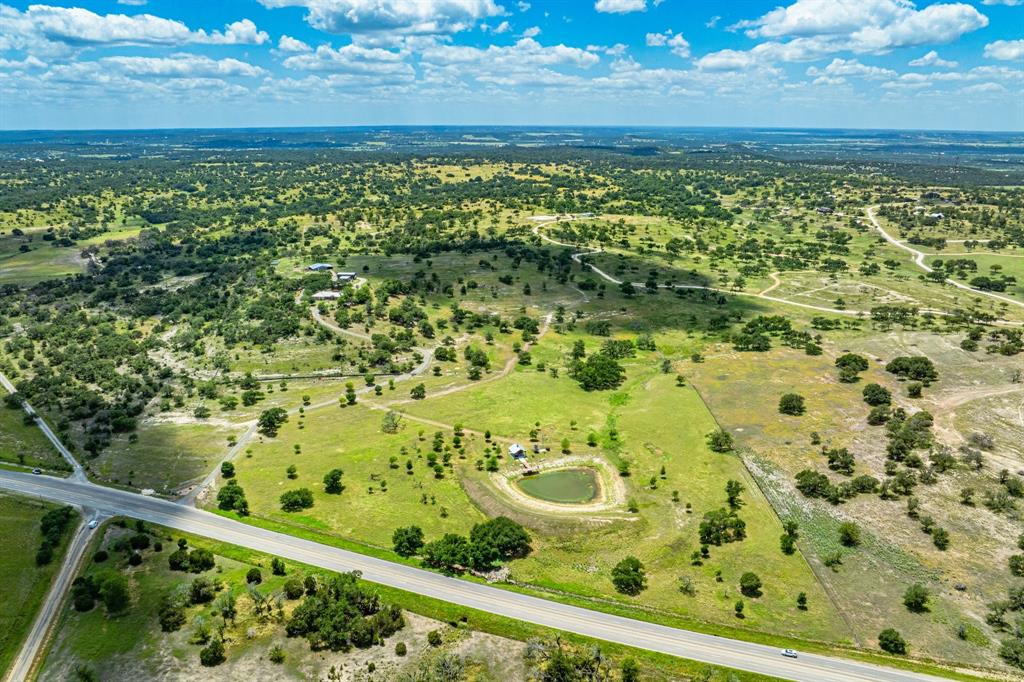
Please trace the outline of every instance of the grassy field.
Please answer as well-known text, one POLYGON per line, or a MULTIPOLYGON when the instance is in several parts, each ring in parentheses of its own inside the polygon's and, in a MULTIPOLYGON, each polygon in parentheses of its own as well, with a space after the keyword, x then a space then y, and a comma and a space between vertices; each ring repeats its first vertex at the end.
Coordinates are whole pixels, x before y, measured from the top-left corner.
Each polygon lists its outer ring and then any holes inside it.
MULTIPOLYGON (((23 411, 19 409, 11 409, 0 405, 0 460, 30 467, 37 467, 49 469, 64 469, 67 465, 43 433, 34 425, 25 424, 23 411)), ((0 388, 0 399, 7 394, 0 388)))
POLYGON ((29 284, 47 279, 80 273, 84 271, 84 263, 80 256, 80 248, 72 247, 54 247, 46 242, 36 242, 29 252, 20 252, 18 248, 25 241, 21 238, 0 235, 0 284, 29 284))
MULTIPOLYGON (((823 584, 829 590, 860 642, 872 646, 877 633, 886 626, 913 633, 912 648, 925 656, 995 666, 991 648, 982 646, 996 636, 983 622, 987 603, 1003 595, 1009 583, 1004 567, 1009 546, 998 539, 1016 537, 1015 524, 984 509, 965 515, 957 497, 961 486, 987 487, 987 479, 961 469, 942 478, 937 484, 915 493, 921 500, 921 516, 930 515, 951 533, 952 547, 939 553, 917 522, 906 515, 904 501, 884 501, 866 494, 837 507, 822 501, 809 501, 793 488, 793 475, 806 468, 827 472, 821 447, 846 447, 856 455, 856 472, 884 478, 884 439, 876 427, 865 425, 868 408, 859 396, 864 383, 877 382, 890 388, 901 406, 927 409, 936 417, 936 431, 942 430, 962 404, 970 405, 971 393, 998 390, 1009 383, 1008 360, 961 351, 951 339, 923 333, 848 336, 826 346, 826 354, 816 358, 782 348, 767 355, 739 353, 722 349, 691 369, 693 380, 721 421, 728 424, 777 510, 800 521, 803 547, 823 584), (923 400, 909 401, 901 384, 881 369, 882 361, 909 354, 930 356, 941 368, 940 380, 927 389, 923 400), (855 384, 838 383, 832 359, 846 349, 881 359, 855 384), (932 606, 927 614, 912 614, 901 604, 903 589, 918 581, 933 590, 932 606), (851 550, 838 544, 838 524, 851 519, 861 525, 866 538, 860 547, 851 550), (778 414, 778 398, 789 391, 804 395, 808 412, 800 418, 778 414), (823 566, 823 560, 839 550, 844 554, 842 566, 835 572, 823 566), (977 635, 961 640, 955 632, 961 624, 977 635), (951 589, 958 581, 969 584, 966 593, 951 589), (816 431, 823 444, 812 445, 811 438, 816 431)), ((973 429, 985 429, 983 420, 973 422, 973 429)), ((956 434, 940 431, 947 442, 956 434)))
MULTIPOLYGON (((276 438, 253 442, 251 455, 237 460, 238 476, 256 516, 387 548, 393 529, 414 519, 430 539, 446 532, 465 532, 485 515, 508 514, 535 530, 537 552, 511 565, 513 579, 547 590, 615 600, 701 620, 736 623, 732 608, 738 593, 736 582, 743 571, 756 569, 765 584, 765 596, 749 603, 744 626, 832 642, 850 639, 802 556, 784 556, 778 549, 781 524, 736 457, 709 452, 703 438, 716 424, 694 390, 674 386, 674 375, 652 374, 649 359, 631 363, 629 380, 619 391, 586 393, 564 374, 556 379, 531 367, 517 367, 508 377, 466 390, 397 406, 408 415, 404 430, 390 436, 379 431, 383 412, 357 407, 312 409, 284 426, 276 438), (556 450, 563 437, 569 438, 573 453, 591 452, 614 463, 627 459, 634 474, 623 482, 641 510, 634 516, 620 509, 591 518, 552 519, 517 506, 496 493, 488 475, 473 466, 487 447, 481 434, 489 429, 495 439, 528 442, 533 428, 540 443, 556 450), (690 553, 699 547, 696 528, 704 513, 725 506, 724 486, 728 479, 740 480, 746 488, 741 515, 749 525, 746 541, 715 548, 701 567, 690 566, 690 553), (453 450, 453 470, 440 480, 427 471, 424 460, 439 429, 451 443, 451 431, 431 423, 464 425, 465 457, 453 450), (647 565, 650 588, 636 599, 617 595, 608 576, 613 564, 631 552, 647 565), (279 511, 277 499, 283 491, 302 486, 314 490, 315 507, 297 515, 279 511), (334 466, 344 470, 346 489, 339 497, 322 493, 321 477, 334 466), (680 594, 678 580, 685 575, 698 586, 695 598, 680 594), (796 593, 805 591, 815 608, 803 613, 795 607, 796 593), (597 449, 585 445, 591 430, 600 436, 597 449), (296 479, 288 480, 287 466, 297 466, 296 479), (412 475, 405 474, 405 460, 413 461, 412 475), (673 489, 679 492, 679 502, 671 502, 673 489), (397 468, 389 468, 391 456, 397 457, 397 468), (663 429, 665 423, 679 424, 677 429, 663 429), (658 478, 665 465, 666 479, 658 478), (649 487, 653 475, 658 487, 649 487)), ((573 337, 547 340, 536 349, 535 361, 557 362, 573 337)))
POLYGON ((5 539, 5 550, 0 555, 0 580, 4 585, 2 602, 4 606, 0 620, 0 670, 5 670, 19 648, 49 587, 54 574, 61 563, 64 547, 55 552, 53 562, 43 567, 37 567, 34 559, 42 537, 39 528, 39 522, 44 513, 53 507, 36 501, 0 494, 0 531, 5 539))

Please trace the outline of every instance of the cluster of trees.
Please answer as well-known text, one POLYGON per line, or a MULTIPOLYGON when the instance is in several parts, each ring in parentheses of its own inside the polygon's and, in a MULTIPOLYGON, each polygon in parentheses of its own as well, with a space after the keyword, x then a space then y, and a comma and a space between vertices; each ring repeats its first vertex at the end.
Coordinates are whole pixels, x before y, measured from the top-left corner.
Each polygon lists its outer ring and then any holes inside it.
POLYGON ((213 553, 209 550, 204 548, 188 549, 187 541, 183 538, 178 540, 178 549, 168 556, 168 562, 171 570, 195 573, 202 573, 214 568, 215 562, 213 553))
POLYGON ((41 541, 35 557, 36 564, 40 566, 48 564, 52 561, 55 550, 59 546, 77 515, 72 506, 64 506, 47 511, 40 520, 41 541))
POLYGON ((604 344, 599 352, 587 356, 582 340, 577 341, 573 348, 568 366, 568 375, 577 381, 585 391, 608 390, 618 387, 625 380, 625 371, 617 360, 635 353, 633 343, 629 341, 616 341, 610 340, 604 344))
POLYGON ((235 478, 229 478, 225 484, 218 492, 217 497, 218 508, 227 511, 236 511, 240 516, 245 516, 249 514, 249 506, 243 489, 235 478))
POLYGON ((289 637, 305 637, 313 650, 326 649, 334 651, 346 651, 353 647, 366 648, 379 643, 404 627, 405 623, 401 611, 397 606, 385 604, 376 593, 371 591, 360 582, 360 572, 351 572, 334 575, 324 581, 313 581, 307 585, 306 595, 286 623, 286 631, 289 637))
POLYGON ((483 571, 492 570, 497 563, 527 556, 531 550, 531 539, 529 533, 518 523, 506 517, 497 517, 474 525, 468 538, 450 533, 437 540, 425 542, 422 530, 416 526, 397 528, 393 535, 393 546, 396 553, 404 557, 420 555, 425 565, 448 572, 457 572, 468 569, 483 571))
POLYGON ((76 611, 85 612, 92 610, 97 601, 101 601, 109 615, 119 615, 127 610, 131 601, 127 578, 117 570, 109 570, 96 575, 85 575, 76 577, 72 584, 72 602, 76 611))
POLYGON ((885 370, 905 379, 921 382, 925 386, 938 379, 938 373, 932 361, 924 356, 902 356, 895 358, 886 364, 885 370))

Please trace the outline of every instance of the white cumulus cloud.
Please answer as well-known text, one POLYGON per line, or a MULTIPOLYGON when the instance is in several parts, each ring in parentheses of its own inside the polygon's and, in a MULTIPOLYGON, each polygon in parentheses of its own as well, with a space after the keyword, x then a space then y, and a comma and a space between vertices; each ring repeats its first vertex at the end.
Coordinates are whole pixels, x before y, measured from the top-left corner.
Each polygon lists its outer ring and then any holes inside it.
POLYGON ((602 13, 614 13, 619 14, 646 11, 646 0, 597 0, 594 6, 595 10, 602 13))
POLYGON ((251 20, 245 19, 228 24, 223 31, 192 30, 184 22, 147 14, 130 15, 120 14, 98 14, 82 8, 70 8, 31 4, 24 12, 0 4, 0 49, 20 49, 50 53, 90 47, 121 45, 160 46, 175 46, 187 44, 262 44, 269 39, 267 33, 259 30, 251 20))
POLYGON ((812 39, 824 50, 879 54, 901 47, 935 43, 947 43, 988 25, 988 18, 971 5, 964 3, 936 3, 920 9, 910 0, 797 0, 786 7, 778 7, 757 19, 741 21, 733 26, 733 30, 744 29, 748 37, 775 39, 812 39))
POLYGON ((480 20, 504 14, 505 10, 492 0, 258 0, 267 8, 302 7, 307 9, 305 20, 313 27, 326 32, 337 34, 363 34, 386 33, 406 35, 426 35, 449 34, 469 29, 480 20))
POLYGON ((297 53, 309 52, 313 49, 308 44, 303 41, 287 35, 282 35, 278 43, 278 50, 282 52, 297 53))
POLYGON ((984 49, 984 57, 1000 60, 1013 61, 1024 60, 1024 39, 1018 40, 1000 40, 987 44, 984 49))
POLYGON ((908 65, 914 67, 926 67, 949 68, 954 68, 958 66, 958 62, 942 59, 935 50, 932 50, 921 57, 911 60, 908 65))

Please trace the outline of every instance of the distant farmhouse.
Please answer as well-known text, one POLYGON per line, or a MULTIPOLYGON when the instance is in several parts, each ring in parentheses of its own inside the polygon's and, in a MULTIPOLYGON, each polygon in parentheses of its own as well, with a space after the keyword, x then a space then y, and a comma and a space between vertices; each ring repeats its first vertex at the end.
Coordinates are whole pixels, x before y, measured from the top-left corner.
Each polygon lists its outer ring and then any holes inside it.
POLYGON ((332 270, 334 265, 327 263, 315 263, 310 265, 306 268, 310 271, 317 272, 332 270))
POLYGON ((354 272, 336 272, 335 277, 336 281, 341 282, 349 282, 355 280, 358 274, 354 272))
POLYGON ((510 456, 515 459, 520 460, 525 460, 527 456, 526 452, 522 446, 516 443, 509 446, 508 451, 510 456))
POLYGON ((816 209, 819 214, 831 214, 835 211, 833 208, 826 206, 820 206, 816 209))
POLYGON ((311 298, 315 301, 332 300, 336 300, 340 298, 342 292, 331 290, 326 290, 322 291, 319 291, 313 294, 311 298))

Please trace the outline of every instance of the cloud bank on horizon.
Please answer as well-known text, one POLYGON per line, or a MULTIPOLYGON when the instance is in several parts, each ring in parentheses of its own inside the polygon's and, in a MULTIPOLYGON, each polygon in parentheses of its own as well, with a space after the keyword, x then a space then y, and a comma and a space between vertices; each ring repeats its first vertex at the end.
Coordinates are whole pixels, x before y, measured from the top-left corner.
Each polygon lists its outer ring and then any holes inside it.
POLYGON ((213 3, 178 3, 171 0, 82 0, 74 6, 0 3, 0 128, 98 128, 412 124, 715 125, 930 128, 1024 130, 1024 0, 934 1, 886 0, 764 0, 728 4, 709 0, 565 0, 557 2, 493 0, 238 0, 213 3))

